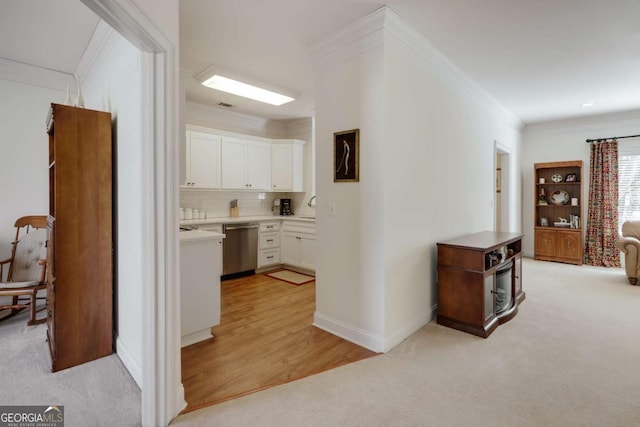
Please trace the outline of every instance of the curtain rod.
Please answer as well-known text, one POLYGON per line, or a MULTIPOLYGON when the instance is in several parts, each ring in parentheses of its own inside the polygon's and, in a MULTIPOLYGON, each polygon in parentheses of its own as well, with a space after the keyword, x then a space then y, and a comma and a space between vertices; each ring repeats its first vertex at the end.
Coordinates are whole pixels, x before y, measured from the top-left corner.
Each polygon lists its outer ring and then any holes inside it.
POLYGON ((599 142, 609 140, 620 139, 629 138, 633 138, 640 137, 640 135, 627 135, 629 136, 612 137, 604 138, 590 139, 586 139, 586 143, 599 142))

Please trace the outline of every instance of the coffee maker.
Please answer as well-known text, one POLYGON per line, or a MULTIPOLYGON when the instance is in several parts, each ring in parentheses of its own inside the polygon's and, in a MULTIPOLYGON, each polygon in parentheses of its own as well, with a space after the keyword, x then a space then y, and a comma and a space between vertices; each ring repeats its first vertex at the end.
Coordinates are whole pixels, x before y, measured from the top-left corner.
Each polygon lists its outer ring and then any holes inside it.
POLYGON ((292 199, 286 199, 282 198, 284 199, 280 199, 280 215, 286 216, 291 215, 293 215, 291 200, 292 199))

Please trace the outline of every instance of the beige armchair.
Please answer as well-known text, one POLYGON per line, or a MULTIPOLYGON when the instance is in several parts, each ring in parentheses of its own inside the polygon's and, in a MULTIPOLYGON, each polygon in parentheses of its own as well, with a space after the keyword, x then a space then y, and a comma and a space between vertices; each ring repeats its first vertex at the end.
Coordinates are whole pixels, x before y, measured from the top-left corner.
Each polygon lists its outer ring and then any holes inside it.
POLYGON ((640 220, 638 221, 624 221, 622 228, 622 235, 616 240, 615 245, 621 252, 625 254, 625 262, 626 274, 631 285, 637 285, 640 274, 640 220))

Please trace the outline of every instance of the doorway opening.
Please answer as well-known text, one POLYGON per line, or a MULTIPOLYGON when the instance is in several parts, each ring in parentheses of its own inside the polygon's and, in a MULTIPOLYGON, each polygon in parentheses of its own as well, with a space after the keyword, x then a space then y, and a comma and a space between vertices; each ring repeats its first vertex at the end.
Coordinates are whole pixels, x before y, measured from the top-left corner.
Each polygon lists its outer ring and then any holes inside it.
POLYGON ((508 232, 510 227, 510 214, 511 184, 511 156, 509 150, 496 141, 494 145, 495 178, 496 186, 494 197, 494 227, 495 231, 504 232, 508 232))

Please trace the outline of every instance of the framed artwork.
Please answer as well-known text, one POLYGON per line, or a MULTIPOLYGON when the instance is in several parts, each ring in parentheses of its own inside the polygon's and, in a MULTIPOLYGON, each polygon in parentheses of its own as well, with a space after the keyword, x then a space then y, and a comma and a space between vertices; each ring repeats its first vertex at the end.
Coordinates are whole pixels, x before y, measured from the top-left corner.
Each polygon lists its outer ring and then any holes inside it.
POLYGON ((568 173, 565 178, 565 182, 577 182, 578 178, 578 174, 576 173, 568 173))
POLYGON ((501 168, 497 168, 496 173, 496 192, 499 193, 501 192, 501 168))
POLYGON ((334 182, 359 182, 359 129, 350 130, 334 133, 334 182))

